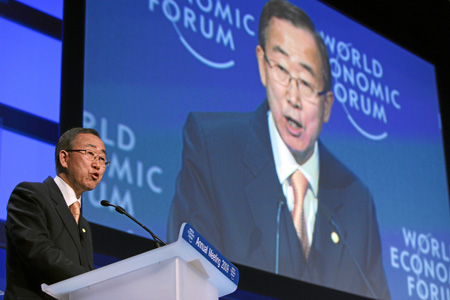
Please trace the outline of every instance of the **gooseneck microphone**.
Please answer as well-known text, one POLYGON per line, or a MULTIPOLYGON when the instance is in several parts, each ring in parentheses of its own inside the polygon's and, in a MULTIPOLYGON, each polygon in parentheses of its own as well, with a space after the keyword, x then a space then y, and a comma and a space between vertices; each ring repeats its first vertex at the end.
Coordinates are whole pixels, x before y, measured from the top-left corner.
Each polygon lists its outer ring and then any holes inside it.
POLYGON ((330 211, 327 206, 322 204, 321 206, 322 208, 322 212, 325 217, 329 222, 335 229, 342 240, 345 248, 346 248, 350 256, 360 275, 365 283, 371 294, 376 300, 378 298, 377 297, 371 285, 363 271, 360 265, 354 256, 343 234, 338 225, 335 221, 330 211))
POLYGON ((115 209, 118 213, 123 214, 130 218, 132 220, 139 225, 148 232, 149 232, 156 244, 156 245, 158 248, 165 245, 167 244, 158 237, 151 231, 145 226, 135 219, 134 217, 127 213, 125 209, 120 206, 117 206, 110 203, 109 201, 105 200, 101 200, 101 205, 106 207, 110 206, 115 208, 115 209))

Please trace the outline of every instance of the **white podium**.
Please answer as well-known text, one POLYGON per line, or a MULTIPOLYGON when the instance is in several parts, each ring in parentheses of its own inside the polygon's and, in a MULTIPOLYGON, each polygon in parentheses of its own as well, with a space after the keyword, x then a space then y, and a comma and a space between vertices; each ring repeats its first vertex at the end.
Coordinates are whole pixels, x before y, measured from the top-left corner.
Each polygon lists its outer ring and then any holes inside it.
POLYGON ((236 290, 239 278, 239 270, 225 258, 188 224, 184 223, 181 228, 178 240, 173 243, 83 274, 51 285, 42 284, 42 290, 53 297, 63 300, 101 300, 128 299, 133 300, 148 299, 187 300, 216 300, 220 297, 231 293, 236 290))

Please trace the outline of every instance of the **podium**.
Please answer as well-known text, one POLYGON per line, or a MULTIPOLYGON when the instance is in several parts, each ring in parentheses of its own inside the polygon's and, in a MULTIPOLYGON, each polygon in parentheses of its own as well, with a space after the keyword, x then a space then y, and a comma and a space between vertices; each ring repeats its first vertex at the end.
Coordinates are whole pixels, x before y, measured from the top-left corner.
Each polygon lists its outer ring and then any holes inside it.
POLYGON ((231 293, 236 290, 239 279, 239 270, 224 257, 197 232, 189 224, 183 223, 177 241, 167 245, 100 268, 51 285, 42 284, 42 290, 57 299, 66 300, 132 299, 137 300, 143 299, 192 300, 211 300, 231 293))

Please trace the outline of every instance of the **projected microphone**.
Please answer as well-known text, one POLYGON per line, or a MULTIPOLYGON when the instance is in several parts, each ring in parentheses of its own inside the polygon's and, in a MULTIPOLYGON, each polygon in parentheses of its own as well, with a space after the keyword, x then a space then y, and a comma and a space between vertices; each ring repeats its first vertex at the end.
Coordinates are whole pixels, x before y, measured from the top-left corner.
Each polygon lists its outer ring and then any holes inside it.
POLYGON ((167 244, 158 237, 151 231, 145 226, 135 219, 134 217, 127 213, 125 209, 120 206, 117 206, 110 203, 109 201, 105 200, 101 200, 101 205, 106 207, 109 206, 114 207, 117 212, 121 214, 123 214, 130 218, 132 220, 139 225, 148 232, 149 232, 156 244, 157 248, 158 248, 167 244))
POLYGON ((340 228, 335 221, 332 216, 332 214, 328 208, 328 207, 322 204, 321 206, 322 208, 322 212, 324 216, 336 230, 338 234, 341 238, 345 247, 347 250, 360 275, 364 281, 370 292, 375 299, 377 299, 377 297, 371 285, 366 276, 362 270, 358 262, 354 256, 345 238, 340 229, 340 228))

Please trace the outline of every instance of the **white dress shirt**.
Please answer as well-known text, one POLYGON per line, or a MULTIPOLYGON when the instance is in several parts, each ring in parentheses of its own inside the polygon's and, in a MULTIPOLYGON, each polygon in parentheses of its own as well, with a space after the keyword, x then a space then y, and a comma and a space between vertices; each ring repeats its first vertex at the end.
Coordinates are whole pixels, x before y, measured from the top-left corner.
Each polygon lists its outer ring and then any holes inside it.
POLYGON ((294 196, 292 187, 289 178, 296 170, 300 170, 308 181, 309 185, 304 198, 304 211, 308 237, 308 240, 311 246, 313 234, 316 215, 318 204, 318 197, 319 163, 318 145, 317 140, 314 146, 314 150, 313 154, 304 164, 300 165, 298 164, 279 134, 274 121, 271 111, 268 111, 268 122, 269 132, 276 170, 284 194, 287 200, 287 204, 290 211, 292 212, 294 205, 294 196))

